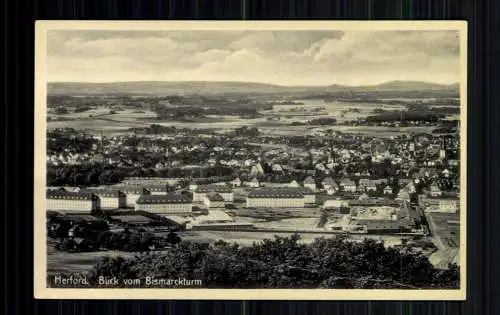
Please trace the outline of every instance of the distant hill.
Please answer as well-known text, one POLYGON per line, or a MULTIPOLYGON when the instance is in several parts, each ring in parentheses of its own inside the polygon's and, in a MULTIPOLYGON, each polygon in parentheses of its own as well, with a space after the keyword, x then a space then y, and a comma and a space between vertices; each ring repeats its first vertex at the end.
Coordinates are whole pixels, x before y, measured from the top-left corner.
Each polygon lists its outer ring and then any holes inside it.
POLYGON ((95 95, 110 94, 149 95, 196 94, 281 94, 286 95, 318 93, 359 92, 390 91, 456 91, 458 94, 458 84, 448 85, 443 85, 425 82, 407 81, 393 81, 371 86, 360 86, 354 87, 338 85, 322 86, 282 86, 262 83, 232 82, 206 82, 200 81, 178 82, 149 82, 146 81, 142 82, 87 83, 73 82, 66 82, 48 83, 48 94, 69 95, 95 95))

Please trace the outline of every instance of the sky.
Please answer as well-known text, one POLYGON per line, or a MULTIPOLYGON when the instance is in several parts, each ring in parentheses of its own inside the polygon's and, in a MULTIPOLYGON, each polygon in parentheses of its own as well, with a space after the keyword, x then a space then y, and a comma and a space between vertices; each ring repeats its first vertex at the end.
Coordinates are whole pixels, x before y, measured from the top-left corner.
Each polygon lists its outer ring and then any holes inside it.
POLYGON ((321 86, 336 84, 355 86, 360 85, 372 85, 395 80, 423 81, 444 84, 460 82, 459 41, 459 31, 394 31, 390 30, 368 31, 321 31, 317 30, 249 31, 116 31, 90 30, 49 30, 47 37, 47 76, 49 82, 110 82, 133 81, 223 81, 256 82, 283 85, 321 86))

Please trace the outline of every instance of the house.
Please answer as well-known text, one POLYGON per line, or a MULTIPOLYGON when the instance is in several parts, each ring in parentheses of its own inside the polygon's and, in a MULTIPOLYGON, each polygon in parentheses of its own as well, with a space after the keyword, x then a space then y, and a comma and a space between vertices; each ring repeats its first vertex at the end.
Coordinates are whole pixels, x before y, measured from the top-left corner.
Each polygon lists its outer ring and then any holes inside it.
POLYGON ((373 192, 377 191, 377 183, 375 181, 369 180, 368 181, 365 185, 365 190, 368 192, 373 192))
POLYGON ((279 188, 261 188, 250 191, 247 197, 246 203, 246 207, 253 208, 305 208, 305 200, 304 196, 300 191, 295 189, 279 188))
POLYGON ((388 195, 392 194, 393 192, 393 190, 391 186, 387 185, 388 186, 385 186, 383 190, 383 194, 388 195))
POLYGON ((304 186, 305 187, 311 189, 312 191, 316 191, 316 183, 314 179, 310 176, 305 179, 303 184, 304 186))
POLYGON ((230 183, 232 186, 233 187, 240 187, 242 183, 241 179, 238 177, 237 177, 230 182, 230 183))
POLYGON ((261 175, 264 174, 264 170, 261 164, 259 163, 251 167, 250 175, 255 176, 261 175))
POLYGON ((192 191, 196 190, 198 186, 198 183, 196 181, 192 181, 189 185, 189 190, 192 191))
POLYGON ((336 194, 339 190, 337 185, 337 188, 331 187, 330 187, 325 190, 327 194, 328 195, 330 196, 336 194))
POLYGON ((260 185, 259 181, 255 176, 253 179, 246 183, 247 186, 253 188, 258 188, 260 185))
POLYGON ((322 182, 322 184, 325 190, 329 190, 331 188, 335 190, 336 191, 338 191, 339 188, 337 183, 330 177, 326 177, 322 182))
POLYGON ((376 191, 377 189, 376 183, 373 181, 369 179, 364 178, 359 180, 359 184, 357 190, 360 192, 365 192, 376 191))
POLYGON ((204 203, 207 207, 212 208, 222 208, 225 206, 225 202, 224 199, 219 193, 215 192, 208 192, 210 193, 206 193, 204 197, 204 203))
POLYGON ((452 159, 448 160, 448 165, 451 166, 459 166, 460 162, 460 161, 455 159, 452 159))
POLYGON ((274 164, 272 167, 272 171, 275 172, 283 172, 283 168, 282 166, 278 164, 274 164))
POLYGON ((343 179, 340 183, 340 185, 343 189, 343 191, 350 192, 356 192, 357 188, 357 187, 354 181, 350 179, 343 179))
POLYGON ((192 201, 188 198, 182 195, 170 193, 165 195, 141 195, 137 200, 135 206, 135 211, 145 211, 150 213, 159 214, 187 214, 192 212, 192 201))
POLYGON ((437 197, 442 195, 442 191, 441 190, 437 184, 432 184, 430 187, 430 195, 433 197, 437 197))
POLYGON ((288 185, 288 187, 295 188, 300 187, 300 186, 296 180, 292 180, 288 185))
POLYGON ((450 170, 446 169, 445 168, 442 172, 443 176, 447 178, 450 177, 450 176, 452 173, 450 170))
POLYGON ((96 194, 85 192, 71 192, 64 190, 47 190, 46 195, 46 211, 76 212, 91 212, 100 209, 100 198, 96 194))
POLYGON ((114 209, 125 208, 127 205, 127 197, 125 193, 119 190, 113 189, 88 189, 81 192, 95 193, 100 199, 100 210, 110 209, 114 209))

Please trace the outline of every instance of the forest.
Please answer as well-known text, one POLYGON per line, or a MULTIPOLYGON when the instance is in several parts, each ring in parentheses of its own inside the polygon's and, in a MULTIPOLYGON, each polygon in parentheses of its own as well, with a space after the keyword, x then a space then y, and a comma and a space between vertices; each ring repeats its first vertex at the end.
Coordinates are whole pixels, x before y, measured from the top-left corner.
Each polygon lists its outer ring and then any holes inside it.
POLYGON ((164 169, 156 169, 150 168, 146 169, 131 167, 117 167, 101 164, 95 164, 77 165, 53 166, 47 165, 47 186, 91 186, 115 184, 119 183, 128 177, 153 177, 176 178, 215 178, 219 179, 224 178, 232 179, 233 170, 228 167, 219 166, 191 169, 172 168, 164 169))

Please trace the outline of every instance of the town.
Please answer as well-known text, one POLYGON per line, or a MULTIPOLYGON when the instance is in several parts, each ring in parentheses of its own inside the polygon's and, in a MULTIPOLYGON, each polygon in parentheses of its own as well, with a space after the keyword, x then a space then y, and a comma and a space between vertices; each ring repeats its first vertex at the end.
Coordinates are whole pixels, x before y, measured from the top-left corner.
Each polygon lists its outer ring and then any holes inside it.
MULTIPOLYGON (((343 237, 358 242, 368 238, 396 248, 405 248, 425 255, 437 269, 446 269, 451 264, 459 264, 460 212, 460 121, 440 117, 430 120, 427 115, 416 115, 412 109, 391 116, 375 110, 378 116, 360 117, 358 111, 345 110, 339 115, 358 114, 358 119, 322 119, 320 126, 304 123, 303 131, 286 134, 266 131, 267 123, 286 124, 286 120, 304 116, 304 110, 272 110, 275 105, 304 108, 303 102, 281 101, 258 109, 257 114, 264 115, 264 124, 237 126, 230 128, 206 128, 170 126, 154 123, 114 133, 68 128, 51 128, 47 134, 47 185, 46 198, 48 245, 61 252, 114 252, 161 251, 184 240, 202 243, 226 242, 246 246, 279 235, 300 235, 301 242, 310 243, 321 237, 343 237), (389 131, 384 134, 340 131, 338 124, 359 127, 374 124, 389 131), (390 132, 402 126, 425 126, 427 132, 390 132)), ((309 119, 321 111, 313 110, 309 119)))

